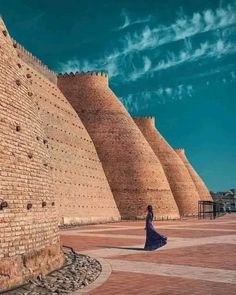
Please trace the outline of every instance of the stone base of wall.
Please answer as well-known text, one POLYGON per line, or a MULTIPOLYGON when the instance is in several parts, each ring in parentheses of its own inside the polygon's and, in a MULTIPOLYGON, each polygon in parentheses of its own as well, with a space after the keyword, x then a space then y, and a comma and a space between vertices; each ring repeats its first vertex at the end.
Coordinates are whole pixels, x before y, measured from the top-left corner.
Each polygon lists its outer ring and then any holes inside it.
POLYGON ((120 221, 120 218, 118 217, 90 217, 86 218, 76 217, 70 217, 64 216, 66 217, 63 217, 60 225, 87 225, 91 224, 108 223, 120 221))
POLYGON ((57 244, 53 244, 40 250, 35 250, 25 254, 13 257, 1 258, 0 269, 0 291, 6 290, 15 286, 21 285, 31 279, 36 277, 41 274, 45 275, 56 269, 60 268, 64 262, 64 257, 62 249, 59 241, 57 244))

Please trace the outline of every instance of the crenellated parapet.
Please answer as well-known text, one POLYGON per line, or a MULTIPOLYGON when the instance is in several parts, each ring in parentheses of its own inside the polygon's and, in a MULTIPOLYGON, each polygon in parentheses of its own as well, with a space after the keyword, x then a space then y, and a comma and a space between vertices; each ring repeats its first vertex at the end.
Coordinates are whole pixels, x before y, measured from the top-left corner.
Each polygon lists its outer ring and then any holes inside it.
POLYGON ((139 120, 146 119, 144 120, 149 119, 155 120, 155 116, 133 116, 133 119, 141 119, 139 120))
POLYGON ((147 128, 154 127, 155 127, 155 116, 133 116, 133 119, 134 121, 139 123, 139 125, 143 125, 142 126, 147 128))
POLYGON ((55 84, 57 83, 57 74, 53 71, 51 70, 36 57, 27 50, 20 44, 15 40, 12 37, 13 45, 13 46, 16 50, 19 58, 21 59, 27 64, 43 75, 48 79, 55 84))
POLYGON ((108 73, 100 71, 92 71, 82 72, 84 71, 80 72, 76 71, 77 72, 63 73, 59 73, 58 76, 61 77, 65 77, 82 76, 97 76, 108 77, 108 73))
POLYGON ((90 88, 93 87, 108 87, 108 75, 106 72, 94 71, 90 71, 86 72, 78 72, 72 73, 74 72, 68 73, 63 73, 58 74, 58 80, 62 81, 65 80, 66 80, 67 84, 69 82, 77 83, 76 84, 81 86, 90 88))
POLYGON ((160 219, 172 219, 179 218, 179 212, 162 167, 158 159, 127 111, 120 101, 109 87, 107 74, 98 72, 90 72, 86 73, 75 73, 60 75, 58 77, 58 86, 74 108, 84 124, 94 143, 118 208, 121 214, 122 218, 144 218, 145 210, 148 204, 152 204, 156 213, 155 218, 160 219))
POLYGON ((174 150, 178 153, 184 153, 185 155, 185 149, 183 148, 174 148, 174 150))

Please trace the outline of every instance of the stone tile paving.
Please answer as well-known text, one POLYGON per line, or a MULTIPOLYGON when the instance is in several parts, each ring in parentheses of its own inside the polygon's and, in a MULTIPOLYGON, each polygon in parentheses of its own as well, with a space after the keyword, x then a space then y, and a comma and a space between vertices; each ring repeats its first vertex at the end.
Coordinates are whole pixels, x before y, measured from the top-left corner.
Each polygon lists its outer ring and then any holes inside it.
MULTIPOLYGON (((194 228, 186 227, 184 231, 183 232, 183 228, 167 228, 163 229, 162 227, 160 228, 157 227, 157 230, 161 233, 168 236, 177 237, 191 237, 189 238, 196 237, 204 237, 213 236, 220 235, 218 236, 224 235, 235 234, 236 230, 234 231, 235 230, 226 229, 222 231, 221 229, 214 229, 194 228)), ((145 235, 145 231, 142 227, 142 229, 134 229, 136 228, 127 230, 124 233, 124 229, 117 231, 118 230, 101 231, 98 233, 110 235, 111 234, 120 235, 127 234, 131 236, 136 235, 145 235)))
MULTIPOLYGON (((236 270, 236 246, 232 244, 225 244, 212 244, 202 245, 198 246, 186 247, 184 252, 183 248, 179 248, 162 251, 159 251, 158 255, 155 255, 151 252, 146 252, 142 255, 137 254, 129 255, 123 255, 121 260, 135 261, 139 261, 155 263, 162 264, 173 264, 180 265, 197 266, 202 267, 224 269, 232 270, 236 270)), ((112 259, 120 259, 120 256, 112 256, 112 259)))
POLYGON ((191 231, 188 227, 188 229, 166 229, 161 231, 164 235, 174 237, 178 237, 193 238, 197 238, 214 236, 231 235, 236 234, 236 232, 229 231, 231 232, 225 231, 214 231, 216 230, 210 231, 192 229, 191 231))
MULTIPOLYGON (((158 252, 162 251, 166 251, 168 249, 173 249, 194 246, 199 245, 223 243, 236 244, 236 235, 227 235, 223 236, 216 236, 209 238, 210 237, 198 238, 171 238, 169 239, 170 241, 165 247, 158 249, 158 252)), ((138 251, 143 250, 143 243, 141 244, 121 246, 110 246, 106 248, 100 247, 101 249, 90 250, 82 251, 81 253, 98 256, 103 258, 110 257, 118 255, 127 255, 141 253, 143 252, 137 252, 138 249, 138 251)), ((114 239, 117 240, 118 243, 118 239, 114 239)))
POLYGON ((169 276, 164 276, 141 274, 125 272, 120 272, 114 271, 106 283, 98 288, 89 293, 89 295, 133 295, 137 294, 144 295, 208 295, 235 295, 235 288, 231 288, 232 286, 231 284, 221 283, 180 278, 169 276))
POLYGON ((114 259, 109 259, 108 262, 112 265, 112 269, 116 271, 126 271, 134 273, 139 273, 153 275, 153 274, 160 275, 165 275, 169 276, 186 278, 203 280, 205 281, 220 282, 234 284, 236 285, 235 276, 236 278, 236 271, 221 269, 210 268, 202 267, 194 267, 186 265, 168 264, 161 264, 146 262, 130 261, 114 259))
POLYGON ((62 241, 63 245, 69 246, 74 248, 77 251, 83 251, 93 249, 103 249, 108 247, 121 246, 126 246, 127 244, 131 244, 129 245, 140 243, 140 239, 134 240, 136 239, 128 239, 130 238, 122 239, 124 238, 116 239, 118 238, 113 239, 111 238, 97 237, 89 236, 91 237, 81 236, 72 235, 68 236, 62 234, 62 241))
POLYGON ((145 234, 143 222, 121 222, 112 224, 102 227, 91 226, 86 229, 83 226, 72 231, 62 231, 61 233, 64 244, 75 247, 76 250, 84 254, 93 255, 104 258, 111 265, 112 271, 111 275, 105 283, 88 293, 94 295, 106 294, 113 295, 119 294, 123 295, 136 294, 174 295, 197 294, 201 295, 236 294, 236 230, 236 214, 230 214, 215 220, 206 220, 188 219, 180 221, 156 222, 156 226, 163 233, 168 235, 168 245, 154 252, 147 252, 142 250, 145 234))
POLYGON ((213 229, 218 230, 222 229, 231 231, 230 230, 236 231, 236 224, 227 223, 227 224, 228 225, 220 223, 222 224, 199 224, 192 226, 193 229, 196 228, 212 230, 213 229))

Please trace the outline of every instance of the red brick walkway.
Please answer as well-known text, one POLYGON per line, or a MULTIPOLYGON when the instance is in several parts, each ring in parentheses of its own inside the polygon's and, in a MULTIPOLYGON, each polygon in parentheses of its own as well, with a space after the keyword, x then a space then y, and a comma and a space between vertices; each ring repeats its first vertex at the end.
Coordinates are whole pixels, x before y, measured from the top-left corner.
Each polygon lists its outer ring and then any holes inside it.
POLYGON ((98 226, 80 227, 74 230, 61 231, 63 244, 74 247, 77 251, 87 254, 93 255, 104 258, 112 266, 112 274, 104 284, 89 292, 92 295, 114 295, 118 294, 123 295, 135 294, 186 295, 194 294, 205 295, 236 294, 236 214, 231 214, 212 221, 208 220, 200 221, 193 219, 181 221, 160 222, 156 222, 156 226, 160 232, 168 236, 168 245, 154 252, 147 252, 142 250, 145 238, 144 226, 143 222, 123 222, 98 226))

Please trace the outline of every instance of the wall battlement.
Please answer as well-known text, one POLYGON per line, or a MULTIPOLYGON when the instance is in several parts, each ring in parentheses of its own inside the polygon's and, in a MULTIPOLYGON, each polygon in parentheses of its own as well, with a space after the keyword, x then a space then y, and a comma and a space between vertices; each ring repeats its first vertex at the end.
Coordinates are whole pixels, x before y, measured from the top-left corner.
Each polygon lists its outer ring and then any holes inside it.
POLYGON ((185 153, 185 149, 183 148, 175 148, 173 149, 177 152, 180 152, 185 153))
POLYGON ((19 58, 21 59, 27 64, 39 72, 54 84, 57 84, 57 74, 53 71, 48 68, 45 64, 43 64, 41 60, 36 57, 27 50, 20 44, 15 40, 12 38, 11 38, 13 42, 13 46, 16 50, 19 58))
POLYGON ((70 73, 58 74, 58 80, 62 81, 63 80, 72 81, 74 82, 81 87, 91 88, 96 87, 108 87, 108 74, 104 72, 88 71, 90 72, 77 72, 73 73, 73 72, 70 73))
POLYGON ((88 76, 86 75, 93 76, 97 76, 108 77, 108 73, 100 71, 94 71, 80 72, 76 71, 78 72, 63 73, 59 73, 58 76, 62 77, 66 77, 81 76, 88 76))
POLYGON ((145 125, 148 129, 148 127, 155 127, 155 116, 134 116, 132 117, 135 122, 139 122, 139 124, 140 124, 144 127, 145 125))
POLYGON ((145 209, 150 202, 157 213, 155 217, 158 219, 172 219, 179 218, 179 212, 162 167, 158 159, 127 111, 119 100, 108 86, 108 77, 86 74, 63 78, 58 77, 58 86, 74 108, 84 124, 90 135, 96 147, 97 152, 102 164, 118 208, 121 214, 122 218, 144 218, 145 209))
POLYGON ((144 119, 147 120, 145 119, 150 119, 155 120, 155 116, 133 116, 133 119, 141 119, 139 120, 144 119))

